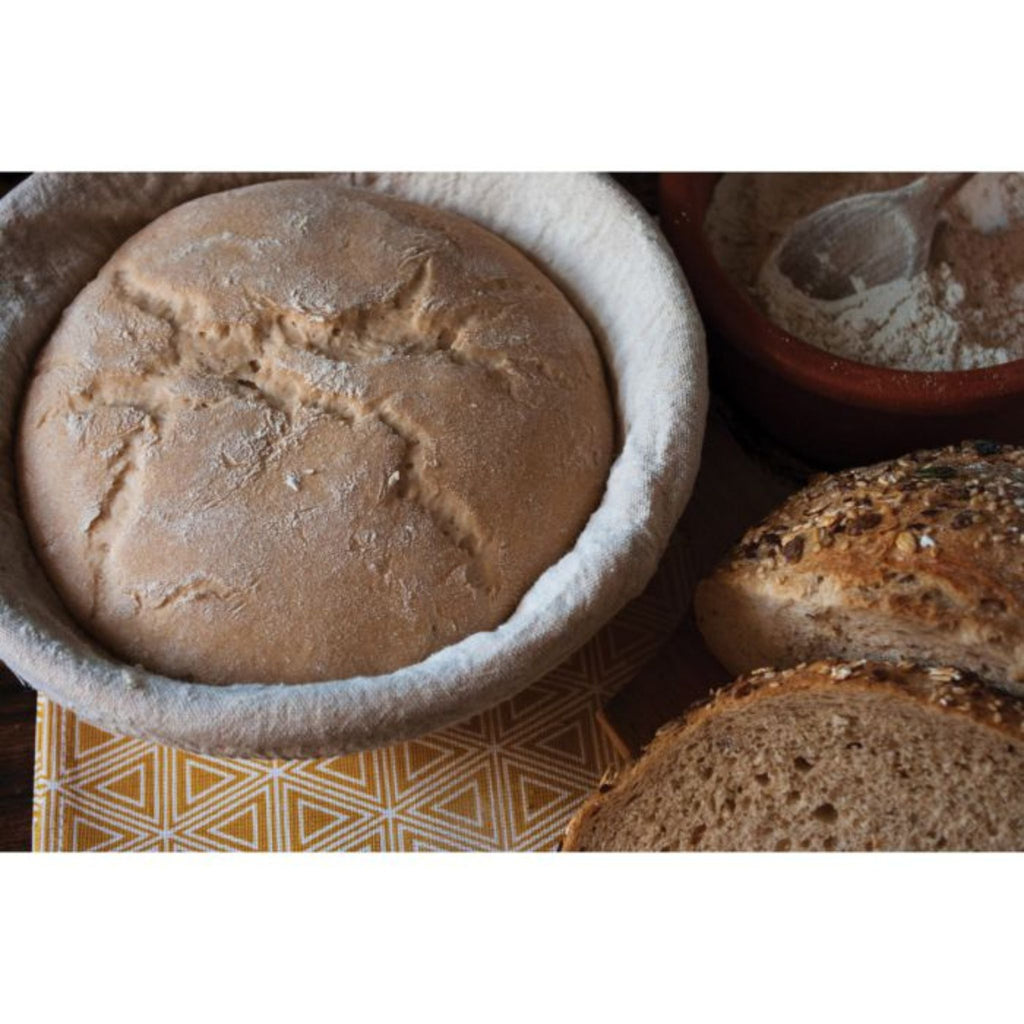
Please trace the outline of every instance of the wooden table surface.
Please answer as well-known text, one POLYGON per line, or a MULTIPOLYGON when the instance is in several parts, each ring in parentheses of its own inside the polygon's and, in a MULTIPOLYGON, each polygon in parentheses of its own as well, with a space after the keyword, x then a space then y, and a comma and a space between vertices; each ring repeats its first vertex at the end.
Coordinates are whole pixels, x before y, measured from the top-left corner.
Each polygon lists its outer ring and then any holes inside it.
POLYGON ((31 849, 31 825, 36 693, 23 686, 5 666, 0 665, 0 851, 31 849))
MULTIPOLYGON (((0 664, 0 851, 31 849, 31 824, 35 715, 35 693, 23 686, 4 665, 0 664)), ((4 172, 0 174, 0 197, 26 176, 20 173, 4 172)))
MULTIPOLYGON (((35 694, 20 683, 6 667, 0 664, 0 851, 30 850, 35 722, 35 694)), ((614 175, 652 212, 656 212, 656 173, 627 172, 614 175)), ((0 196, 5 193, 26 176, 20 173, 0 172, 0 196)))

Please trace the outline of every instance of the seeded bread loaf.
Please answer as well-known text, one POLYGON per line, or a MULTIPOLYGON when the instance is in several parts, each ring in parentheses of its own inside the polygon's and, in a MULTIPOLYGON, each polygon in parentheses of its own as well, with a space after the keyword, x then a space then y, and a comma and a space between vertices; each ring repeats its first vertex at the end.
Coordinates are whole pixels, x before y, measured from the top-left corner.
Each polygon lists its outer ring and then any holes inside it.
POLYGON ((40 355, 23 407, 17 450, 22 511, 40 560, 64 602, 83 627, 121 659, 173 677, 210 683, 307 681, 387 673, 506 619, 535 579, 569 549, 602 496, 613 449, 613 414, 598 350, 586 324, 555 284, 519 250, 465 218, 322 178, 267 183, 198 198, 170 211, 127 241, 71 305, 40 355))
POLYGON ((697 588, 695 604, 698 625, 711 651, 733 675, 763 666, 783 667, 819 658, 910 658, 920 662, 957 665, 1013 692, 1024 693, 1024 449, 987 442, 970 442, 939 450, 919 452, 897 460, 818 478, 745 535, 720 566, 697 588))
POLYGON ((587 802, 570 823, 562 847, 567 850, 1024 850, 1024 701, 992 689, 954 669, 883 663, 824 661, 780 671, 761 669, 724 688, 708 703, 662 729, 643 756, 587 802))

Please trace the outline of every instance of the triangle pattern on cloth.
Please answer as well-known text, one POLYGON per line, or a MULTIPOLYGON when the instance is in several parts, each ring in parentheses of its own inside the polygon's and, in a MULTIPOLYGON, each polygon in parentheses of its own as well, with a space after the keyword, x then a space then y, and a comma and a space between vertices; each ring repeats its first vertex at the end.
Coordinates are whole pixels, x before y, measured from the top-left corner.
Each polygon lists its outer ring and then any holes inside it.
POLYGON ((157 791, 159 774, 158 769, 158 748, 152 747, 130 761, 115 763, 109 772, 89 782, 88 788, 107 805, 122 811, 128 810, 145 818, 148 822, 158 826, 160 821, 160 811, 157 791))
POLYGON ((67 808, 65 824, 66 849, 78 852, 99 852, 104 850, 123 849, 139 840, 140 834, 122 823, 108 820, 100 820, 75 808, 67 808))
POLYGON ((226 781, 233 781, 233 777, 221 771, 215 771, 204 765, 188 760, 185 765, 184 778, 185 800, 186 805, 191 805, 204 796, 212 788, 226 781))
POLYGON ((533 770, 512 762, 505 762, 504 772, 507 782, 505 794, 516 840, 543 825, 563 830, 573 809, 585 790, 583 786, 573 787, 562 784, 541 771, 533 770))
POLYGON ((337 842, 360 825, 366 824, 367 816, 339 802, 333 803, 325 798, 318 799, 307 792, 290 786, 284 786, 282 791, 290 827, 291 848, 303 850, 322 847, 327 840, 337 842))
POLYGON ((376 750, 356 754, 308 760, 297 762, 292 777, 307 779, 312 786, 328 786, 344 793, 358 793, 376 802, 382 799, 381 791, 382 785, 376 750))
MULTIPOLYGON (((452 778, 446 786, 407 810, 418 817, 427 818, 435 828, 442 829, 447 825, 474 836, 492 846, 500 841, 500 819, 501 809, 493 790, 492 779, 493 765, 489 762, 485 762, 469 773, 460 772, 452 778)), ((458 843, 458 836, 452 836, 453 840, 458 843)))
POLYGON ((573 654, 554 669, 545 677, 549 680, 560 678, 580 682, 589 681, 591 674, 589 670, 592 660, 589 656, 593 641, 592 640, 576 650, 573 654))
POLYGON ((272 815, 268 786, 255 791, 244 804, 231 804, 219 815, 208 821, 196 825, 187 832, 189 836, 201 842, 208 848, 248 851, 270 850, 272 815))
POLYGON ((445 730, 468 736, 486 743, 490 741, 490 731, 488 717, 488 712, 483 712, 475 715, 458 723, 449 730, 445 730))
POLYGON ((522 744, 523 751, 535 751, 556 760, 567 767, 597 771, 599 761, 596 734, 595 708, 589 703, 579 706, 566 718, 547 722, 545 730, 537 733, 522 744))
POLYGON ((503 739, 544 722, 560 704, 572 699, 578 688, 574 685, 568 692, 565 686, 554 685, 546 679, 534 684, 500 705, 495 710, 499 728, 499 738, 503 739))
POLYGON ((262 763, 223 758, 215 758, 174 749, 171 760, 176 815, 190 815, 210 808, 217 803, 230 800, 232 791, 249 785, 264 774, 265 767, 262 763))
POLYGON ((37 768, 37 810, 49 824, 37 848, 136 849, 158 845, 190 849, 417 849, 476 850, 552 848, 582 797, 593 788, 612 753, 592 718, 602 687, 633 672, 644 647, 644 627, 633 617, 533 685, 472 719, 409 742, 350 756, 290 761, 262 761, 197 755, 113 736, 43 703, 41 733, 52 735, 53 766, 44 769, 55 788, 40 789, 37 768), (149 809, 162 822, 154 829, 145 815, 149 809))
POLYGON ((388 839, 386 823, 380 823, 367 832, 361 832, 358 837, 346 841, 346 844, 337 849, 354 852, 380 852, 391 849, 391 845, 388 839))
POLYGON ((416 739, 390 748, 391 779, 396 801, 405 797, 413 791, 434 782, 446 780, 452 776, 456 768, 472 752, 464 745, 454 740, 448 732, 432 734, 428 737, 416 739))
POLYGON ((593 759, 588 757, 588 743, 583 726, 578 719, 564 728, 560 728, 556 733, 536 741, 536 746, 549 750, 562 760, 566 759, 582 765, 590 763, 593 759))
POLYGON ((403 852, 459 852, 471 849, 489 850, 493 848, 488 844, 481 845, 475 847, 463 840, 454 839, 451 835, 434 834, 410 824, 400 823, 397 830, 397 849, 403 852))
POLYGON ((76 761, 85 760, 96 752, 98 748, 117 742, 123 742, 122 738, 107 732, 81 719, 73 717, 73 756, 76 761))

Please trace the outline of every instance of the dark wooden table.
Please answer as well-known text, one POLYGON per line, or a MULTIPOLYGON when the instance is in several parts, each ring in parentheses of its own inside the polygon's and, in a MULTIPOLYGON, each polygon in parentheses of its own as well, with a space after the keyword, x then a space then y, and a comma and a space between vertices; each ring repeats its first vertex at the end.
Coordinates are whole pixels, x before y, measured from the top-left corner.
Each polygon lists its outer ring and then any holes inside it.
POLYGON ((36 692, 22 686, 5 666, 0 665, 0 851, 31 849, 31 825, 36 692))
MULTIPOLYGON (((31 850, 31 822, 34 754, 35 694, 21 685, 7 668, 0 663, 0 851, 31 850)), ((656 175, 652 173, 626 172, 614 176, 652 212, 656 210, 656 175)), ((16 173, 0 173, 0 195, 4 194, 26 175, 16 173)))
MULTIPOLYGON (((31 849, 31 825, 35 708, 35 693, 21 685, 5 666, 0 663, 0 851, 31 849)), ((24 174, 5 172, 0 174, 0 197, 24 178, 24 174)))

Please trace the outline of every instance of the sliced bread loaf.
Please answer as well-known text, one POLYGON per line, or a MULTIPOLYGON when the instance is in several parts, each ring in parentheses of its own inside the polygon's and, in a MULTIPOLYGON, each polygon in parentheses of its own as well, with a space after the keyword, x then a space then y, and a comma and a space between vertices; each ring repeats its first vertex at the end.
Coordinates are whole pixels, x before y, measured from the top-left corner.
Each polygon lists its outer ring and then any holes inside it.
POLYGON ((695 603, 698 625, 715 657, 734 675, 767 665, 782 667, 819 658, 908 658, 932 664, 952 664, 974 672, 993 684, 1024 694, 1024 449, 987 442, 970 442, 939 450, 919 452, 894 461, 824 476, 793 496, 744 537, 712 575, 698 586, 695 603))
POLYGON ((953 669, 873 662, 847 663, 829 660, 781 671, 758 670, 723 689, 708 703, 662 729, 643 756, 588 801, 568 826, 564 850, 1024 850, 1024 700, 997 692, 953 669))

